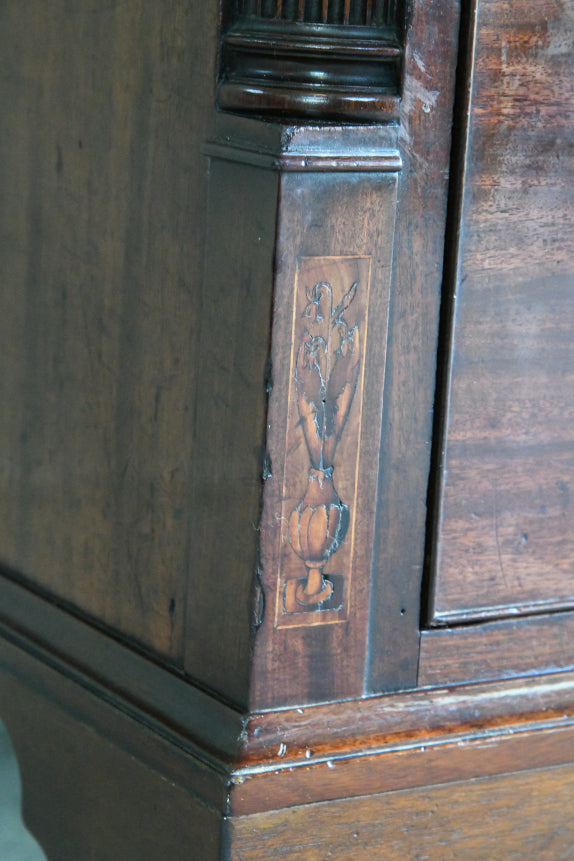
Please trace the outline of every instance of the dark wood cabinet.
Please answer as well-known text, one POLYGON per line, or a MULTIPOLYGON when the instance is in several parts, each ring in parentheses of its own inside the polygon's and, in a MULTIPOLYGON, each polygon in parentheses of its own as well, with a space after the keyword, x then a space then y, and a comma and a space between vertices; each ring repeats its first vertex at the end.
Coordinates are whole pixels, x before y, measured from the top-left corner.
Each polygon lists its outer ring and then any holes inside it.
POLYGON ((574 517, 569 494, 574 475, 574 138, 573 11, 561 0, 416 0, 183 2, 41 2, 5 3, 0 13, 0 188, 2 411, 0 422, 0 716, 10 731, 22 767, 25 819, 51 859, 315 859, 571 857, 574 760, 574 517))

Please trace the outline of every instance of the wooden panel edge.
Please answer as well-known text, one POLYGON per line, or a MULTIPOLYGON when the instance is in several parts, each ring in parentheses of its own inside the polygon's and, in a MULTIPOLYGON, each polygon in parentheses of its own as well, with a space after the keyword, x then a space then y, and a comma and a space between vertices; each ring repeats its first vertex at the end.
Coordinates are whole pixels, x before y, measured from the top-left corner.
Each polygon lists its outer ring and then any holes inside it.
POLYGON ((444 629, 427 630, 422 633, 418 684, 424 686, 464 683, 472 679, 479 681, 510 678, 566 670, 574 667, 574 612, 565 612, 504 620, 444 629))
POLYGON ((293 710, 284 715, 253 715, 248 726, 243 765, 232 774, 229 808, 233 816, 295 805, 418 787, 555 765, 574 760, 574 673, 564 673, 517 682, 468 686, 453 690, 422 691, 360 702, 293 710))
POLYGON ((425 554, 426 496, 428 484, 437 345, 443 271, 451 137, 460 4, 447 0, 435 4, 416 1, 409 12, 404 61, 404 77, 400 124, 401 151, 404 165, 399 184, 384 404, 375 553, 375 572, 370 603, 369 664, 367 668, 367 690, 373 694, 416 686, 422 577, 425 554))
POLYGON ((564 713, 564 709, 574 711, 574 670, 500 682, 491 682, 404 692, 348 701, 252 714, 246 721, 243 746, 238 765, 243 768, 279 767, 308 760, 307 751, 312 750, 315 757, 347 756, 363 750, 367 752, 402 743, 407 739, 426 738, 464 731, 473 732, 495 728, 506 721, 514 726, 557 718, 564 713))

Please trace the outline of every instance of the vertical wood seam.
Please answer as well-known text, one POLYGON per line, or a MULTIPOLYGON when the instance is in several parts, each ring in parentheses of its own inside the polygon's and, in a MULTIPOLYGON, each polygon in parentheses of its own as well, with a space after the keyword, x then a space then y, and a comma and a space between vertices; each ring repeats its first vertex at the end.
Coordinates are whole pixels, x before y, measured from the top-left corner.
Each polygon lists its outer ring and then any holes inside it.
POLYGON ((456 288, 460 269, 460 235, 469 142, 470 110, 472 98, 478 0, 470 0, 462 4, 459 37, 459 52, 453 113, 453 124, 446 225, 445 230, 445 249, 437 355, 437 366, 432 437, 431 461, 427 494, 427 516, 423 575, 422 580, 420 625, 421 629, 431 625, 434 612, 433 590, 436 580, 436 570, 440 562, 437 541, 442 501, 442 482, 448 414, 450 406, 450 386, 452 371, 452 353, 455 325, 456 288))

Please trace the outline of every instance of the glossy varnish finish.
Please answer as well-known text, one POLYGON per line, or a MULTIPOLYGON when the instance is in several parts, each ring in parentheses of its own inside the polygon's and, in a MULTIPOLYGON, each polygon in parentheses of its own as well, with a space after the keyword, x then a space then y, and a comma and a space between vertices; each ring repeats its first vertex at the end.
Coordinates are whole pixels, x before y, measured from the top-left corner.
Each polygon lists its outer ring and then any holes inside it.
POLYGON ((224 109, 256 115, 370 122, 387 122, 398 117, 403 8, 396 0, 323 0, 319 2, 233 2, 229 0, 223 7, 224 20, 230 19, 231 27, 224 26, 218 103, 224 109))

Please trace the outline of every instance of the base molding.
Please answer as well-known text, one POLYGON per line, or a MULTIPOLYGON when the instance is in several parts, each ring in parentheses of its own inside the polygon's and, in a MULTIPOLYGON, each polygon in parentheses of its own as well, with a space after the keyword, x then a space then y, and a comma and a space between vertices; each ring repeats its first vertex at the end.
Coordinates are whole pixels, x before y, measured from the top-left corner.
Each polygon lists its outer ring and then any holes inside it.
MULTIPOLYGON (((159 712, 151 714, 90 677, 90 669, 55 660, 30 636, 4 623, 0 647, 0 693, 5 717, 22 768, 26 822, 49 856, 65 859, 78 857, 81 839, 94 841, 97 859, 109 857, 106 840, 119 840, 102 829, 101 819, 110 816, 110 798, 126 790, 127 773, 133 798, 122 798, 127 831, 133 829, 133 853, 121 856, 139 860, 158 857, 156 844, 149 855, 135 825, 143 809, 150 818, 157 803, 163 811, 169 797, 188 824, 178 824, 180 845, 202 837, 202 860, 273 857, 281 840, 288 858, 319 858, 310 832, 298 833, 312 805, 312 819, 321 851, 336 851, 343 832, 351 847, 366 832, 369 840, 392 841, 396 823, 386 814, 396 807, 415 834, 427 803, 437 810, 443 835, 448 817, 467 816, 469 840, 481 818, 468 813, 472 797, 480 807, 493 791, 502 806, 507 792, 516 800, 535 778, 545 788, 545 801, 532 836, 535 848, 545 829, 555 828, 551 800, 556 794, 562 815, 574 780, 574 672, 562 672, 498 682, 432 688, 343 702, 246 714, 229 709, 183 680, 173 677, 165 691, 180 699, 180 711, 187 719, 174 728, 159 712), (90 797, 90 809, 83 804, 59 822, 48 815, 53 799, 72 795, 74 778, 90 797), (342 824, 330 839, 327 818, 338 817, 342 824), (351 830, 351 817, 364 817, 365 830, 351 830)), ((377 857, 375 849, 364 845, 362 858, 377 857)), ((517 823, 525 815, 517 799, 514 809, 517 823)), ((144 693, 146 676, 142 670, 138 679, 144 693)), ((489 835, 484 835, 479 847, 488 847, 489 835)))
POLYGON ((233 771, 229 810, 234 814, 244 814, 297 805, 304 797, 307 803, 442 783, 574 762, 574 672, 566 672, 500 682, 431 689, 253 715, 247 720, 241 764, 233 771))
POLYGON ((225 857, 229 861, 264 861, 278 857, 290 861, 335 858, 339 861, 378 861, 382 858, 391 861, 419 858, 441 861, 446 857, 472 858, 487 861, 498 857, 569 859, 574 838, 574 820, 564 812, 571 810, 574 799, 574 766, 566 766, 486 777, 480 779, 363 796, 311 805, 307 804, 228 819, 224 833, 225 857))

